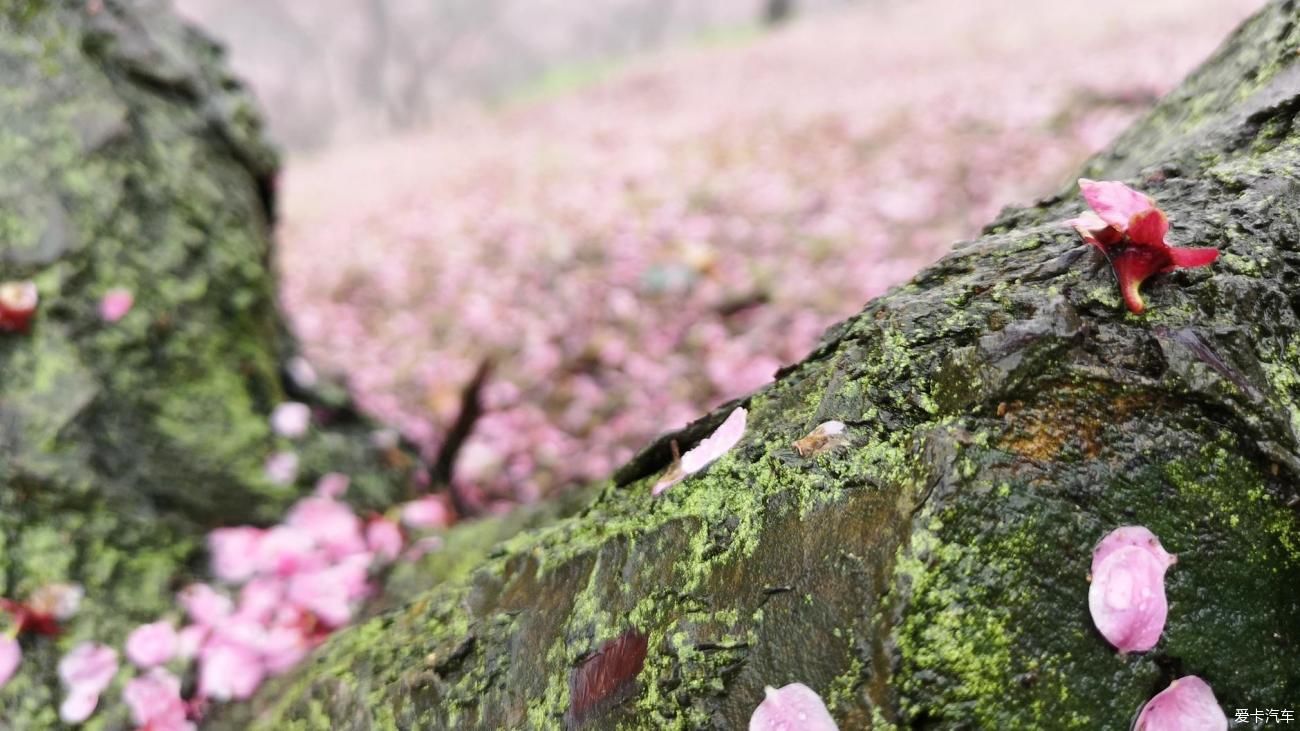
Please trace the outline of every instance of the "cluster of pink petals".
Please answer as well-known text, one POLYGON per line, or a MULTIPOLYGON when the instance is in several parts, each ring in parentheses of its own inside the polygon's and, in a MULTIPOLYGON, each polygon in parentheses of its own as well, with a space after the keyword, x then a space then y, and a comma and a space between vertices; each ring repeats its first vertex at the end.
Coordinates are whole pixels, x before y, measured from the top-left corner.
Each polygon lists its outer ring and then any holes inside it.
POLYGON ((770 687, 765 688, 765 698, 754 711, 748 725, 749 731, 839 731, 837 726, 818 694, 802 683, 793 683, 778 689, 770 687))
POLYGON ((1139 289, 1143 282, 1151 276, 1179 268, 1195 268, 1209 265, 1217 259, 1218 249, 1172 247, 1164 241, 1169 228, 1168 219, 1151 198, 1117 181, 1095 181, 1080 178, 1079 184, 1082 195, 1093 210, 1066 222, 1076 229, 1086 242, 1098 249, 1106 256, 1114 271, 1127 307, 1135 314, 1140 314, 1145 308, 1139 289))
POLYGON ((1103 636, 1122 653, 1147 651, 1154 647, 1162 634, 1168 613, 1164 584, 1165 571, 1176 562, 1176 558, 1164 550, 1159 541, 1147 528, 1139 526, 1126 526, 1113 530, 1095 547, 1090 578, 1089 607, 1094 623, 1103 636))
POLYGON ((727 453, 743 438, 747 420, 747 409, 737 408, 729 414, 727 418, 710 436, 702 440, 693 448, 680 456, 652 489, 652 495, 658 495, 689 476, 700 471, 727 453))
MULTIPOLYGON (((208 540, 212 571, 219 584, 194 583, 176 596, 188 622, 179 628, 170 618, 137 626, 125 640, 125 655, 138 673, 124 686, 123 698, 139 731, 193 731, 201 709, 209 702, 248 699, 266 679, 289 670, 330 633, 352 621, 359 606, 372 592, 371 571, 398 559, 411 560, 440 545, 439 536, 425 535, 407 545, 407 536, 394 518, 376 515, 365 521, 340 499, 349 484, 346 475, 332 474, 322 477, 314 493, 294 504, 282 522, 270 527, 236 526, 213 530, 208 540), (184 698, 175 671, 196 665, 197 685, 191 698, 184 698)), ((90 717, 119 668, 118 654, 112 647, 86 642, 71 650, 58 665, 66 695, 58 713, 65 723, 78 724, 90 717)), ((0 686, 11 677, 22 660, 16 632, 52 634, 81 601, 80 586, 54 583, 36 592, 24 604, 5 600, 0 608, 14 616, 14 632, 0 636, 0 686)), ((424 497, 392 509, 411 529, 424 530, 446 527, 451 514, 442 498, 424 497)))
POLYGON ((1164 690, 1149 700, 1141 710, 1132 731, 1227 731, 1228 720, 1209 685, 1198 676, 1185 676, 1175 680, 1164 690))

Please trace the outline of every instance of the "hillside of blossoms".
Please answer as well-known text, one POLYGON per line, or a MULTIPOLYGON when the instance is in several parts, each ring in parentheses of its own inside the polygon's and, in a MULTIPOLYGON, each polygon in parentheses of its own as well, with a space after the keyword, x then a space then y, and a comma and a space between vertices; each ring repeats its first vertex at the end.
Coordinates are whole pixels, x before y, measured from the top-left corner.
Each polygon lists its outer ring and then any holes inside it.
POLYGON ((485 410, 455 465, 458 485, 484 510, 505 509, 605 475, 652 437, 770 381, 778 367, 802 359, 824 330, 979 231, 1009 201, 1027 203, 1061 189, 1082 160, 1105 144, 1197 65, 1259 0, 1097 0, 1087 3, 919 1, 866 3, 806 18, 766 33, 634 59, 585 87, 456 115, 419 134, 365 143, 291 161, 280 182, 284 202, 278 260, 284 306, 315 368, 345 381, 364 408, 434 455, 459 412, 465 386, 484 362, 492 366, 483 393, 485 410))

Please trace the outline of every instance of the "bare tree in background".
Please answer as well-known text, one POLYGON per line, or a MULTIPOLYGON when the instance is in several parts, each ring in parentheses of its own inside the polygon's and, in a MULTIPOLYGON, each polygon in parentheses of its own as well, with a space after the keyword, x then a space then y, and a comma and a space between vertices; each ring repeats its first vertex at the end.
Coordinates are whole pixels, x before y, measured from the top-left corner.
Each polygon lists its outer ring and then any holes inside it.
POLYGON ((775 25, 788 20, 795 10, 795 0, 767 0, 764 10, 763 19, 764 23, 770 25, 775 25))

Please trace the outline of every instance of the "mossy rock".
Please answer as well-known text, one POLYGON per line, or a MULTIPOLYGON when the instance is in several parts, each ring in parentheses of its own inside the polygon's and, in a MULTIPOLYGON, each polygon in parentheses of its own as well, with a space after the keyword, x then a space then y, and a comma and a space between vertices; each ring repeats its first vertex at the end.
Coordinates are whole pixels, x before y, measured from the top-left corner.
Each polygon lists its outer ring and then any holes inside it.
MULTIPOLYGON (((218 47, 180 24, 162 2, 30 0, 3 4, 0 20, 0 280, 33 280, 39 287, 41 303, 30 333, 0 333, 0 596, 20 599, 50 581, 78 581, 87 589, 83 610, 58 639, 24 638, 24 663, 16 678, 0 691, 0 726, 16 729, 53 728, 59 697, 54 665, 59 654, 85 638, 119 644, 130 626, 174 611, 173 593, 202 567, 201 538, 212 525, 273 519, 319 473, 335 470, 351 473, 358 500, 383 506, 406 485, 410 453, 379 454, 369 443, 370 426, 342 404, 328 404, 307 392, 290 393, 280 365, 295 349, 276 308, 270 244, 276 155, 262 140, 250 99, 225 71, 218 47), (277 403, 293 398, 313 401, 330 420, 301 442, 290 443, 271 434, 267 416, 277 403), (275 485, 263 475, 268 455, 288 448, 302 454, 301 480, 291 486, 275 485), (121 287, 134 292, 135 307, 117 323, 101 322, 97 303, 108 290, 121 287)), ((100 714, 86 728, 115 727, 121 716, 100 714)))

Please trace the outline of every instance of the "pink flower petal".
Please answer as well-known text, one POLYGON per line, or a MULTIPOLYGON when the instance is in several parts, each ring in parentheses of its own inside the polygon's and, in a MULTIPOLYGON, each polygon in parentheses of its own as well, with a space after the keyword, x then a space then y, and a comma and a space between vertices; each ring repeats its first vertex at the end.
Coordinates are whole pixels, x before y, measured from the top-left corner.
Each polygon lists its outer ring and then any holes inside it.
POLYGON ((1206 266, 1217 260, 1219 253, 1218 248, 1208 247, 1169 247, 1169 253, 1173 267, 1188 268, 1194 268, 1206 266))
POLYGON ((1134 731, 1225 731, 1228 727, 1228 720, 1208 684, 1196 676, 1186 676, 1175 680, 1164 690, 1149 700, 1142 709, 1134 726, 1134 731))
POLYGON ((1154 200, 1118 181, 1094 181, 1082 178, 1078 182, 1083 197, 1100 218, 1108 224, 1122 232, 1126 232, 1132 216, 1155 208, 1154 200))
POLYGON ((446 527, 450 522, 451 513, 444 500, 436 496, 426 496, 409 502, 402 506, 401 513, 401 519, 404 524, 413 528, 430 529, 446 527))
POLYGON ((366 540, 368 549, 377 556, 389 561, 395 560, 402 550, 403 537, 400 529, 396 523, 385 518, 374 518, 366 525, 366 540))
POLYGON ((1163 212, 1156 208, 1134 214, 1130 220, 1127 233, 1133 242, 1140 245, 1163 247, 1167 246, 1164 239, 1169 227, 1167 218, 1163 212))
POLYGON ((258 571, 263 574, 286 577, 303 570, 315 568, 324 563, 324 557, 317 550, 316 542, 310 533, 300 528, 284 525, 279 525, 268 530, 259 545, 257 557, 258 571))
POLYGON ((233 610, 233 603, 230 598, 216 591, 206 584, 196 583, 188 586, 180 592, 178 596, 179 602, 189 615, 196 623, 210 627, 218 625, 225 621, 233 610))
POLYGON ((85 642, 75 647, 61 659, 58 665, 58 673, 63 683, 72 688, 82 688, 98 694, 106 688, 118 670, 118 654, 113 648, 97 643, 85 642))
POLYGON ((652 494, 657 496, 686 477, 700 471, 732 449, 742 439, 746 427, 747 411, 743 408, 736 408, 728 417, 710 436, 702 440, 692 449, 682 455, 679 462, 652 488, 652 494))
POLYGON ((295 626, 279 625, 271 628, 266 633, 265 640, 260 648, 267 672, 272 675, 278 675, 297 665, 312 647, 311 640, 305 636, 300 628, 295 626))
POLYGON ((58 673, 68 693, 59 708, 60 718, 67 723, 80 723, 88 718, 95 711, 99 696, 112 680, 118 669, 117 652, 108 646, 88 642, 80 644, 63 657, 58 664, 58 673))
POLYGON ((792 683, 778 690, 771 687, 765 688, 766 697, 755 710, 749 722, 748 731, 839 731, 837 726, 817 693, 801 683, 792 683))
POLYGON ((366 550, 361 521, 347 504, 329 498, 317 497, 308 497, 297 502, 291 509, 285 520, 285 525, 301 530, 311 537, 316 544, 324 549, 332 556, 337 558, 366 550))
POLYGON ((332 472, 324 475, 319 479, 314 489, 314 495, 318 497, 337 499, 341 497, 346 492, 350 481, 348 475, 336 472, 332 472))
POLYGON ((256 572, 258 565, 257 560, 259 545, 264 534, 263 529, 247 526, 214 529, 208 536, 207 540, 213 572, 217 578, 230 583, 240 583, 249 579, 256 572))
POLYGON ((0 635, 0 687, 4 686, 13 676, 21 662, 21 648, 17 639, 6 635, 0 635))
POLYGON ((80 724, 89 718, 95 711, 99 698, 99 693, 80 688, 75 688, 70 690, 68 694, 61 703, 59 707, 59 718, 67 724, 80 724))
POLYGON ((297 454, 292 452, 277 452, 268 457, 264 466, 264 471, 268 480, 279 485, 291 485, 297 478, 299 463, 299 458, 297 454))
POLYGON ((127 656, 133 664, 141 668, 148 668, 168 662, 175 655, 177 647, 177 634, 171 623, 166 620, 137 627, 128 637, 125 648, 127 656))
POLYGON ((111 323, 121 320, 131 309, 134 303, 133 292, 123 288, 115 288, 106 293, 101 299, 99 305, 99 313, 102 320, 111 323))
POLYGON ((216 700, 245 699, 251 696, 265 677, 265 669, 260 656, 256 651, 241 644, 221 638, 213 638, 201 650, 199 656, 198 695, 216 700))
POLYGON ((1164 627, 1168 611, 1163 580, 1167 564, 1159 560, 1154 552, 1145 547, 1129 545, 1114 550, 1100 563, 1093 574, 1089 594, 1089 607, 1093 621, 1103 636, 1122 653, 1148 651, 1158 642, 1164 627))
POLYGON ((150 731, 189 731, 195 725, 187 720, 187 705, 180 695, 181 684, 178 678, 161 668, 155 668, 148 673, 135 678, 128 682, 123 692, 123 698, 129 709, 135 724, 150 731))
POLYGON ((266 623, 283 603, 285 587, 282 579, 262 577, 250 581, 241 589, 238 608, 235 615, 238 619, 260 623, 266 623))
POLYGON ((1176 561, 1176 556, 1168 553, 1163 548, 1159 540, 1150 530, 1143 526, 1124 526, 1114 530, 1102 539, 1094 549, 1091 571, 1095 574, 1098 570, 1099 566, 1110 554, 1119 549, 1128 546, 1135 546, 1149 550, 1158 561, 1166 566, 1172 566, 1176 561))
POLYGON ((292 439, 296 439, 305 435, 310 427, 312 415, 310 407, 305 404, 297 402, 287 402, 279 404, 273 409, 270 420, 273 431, 277 434, 292 439))

